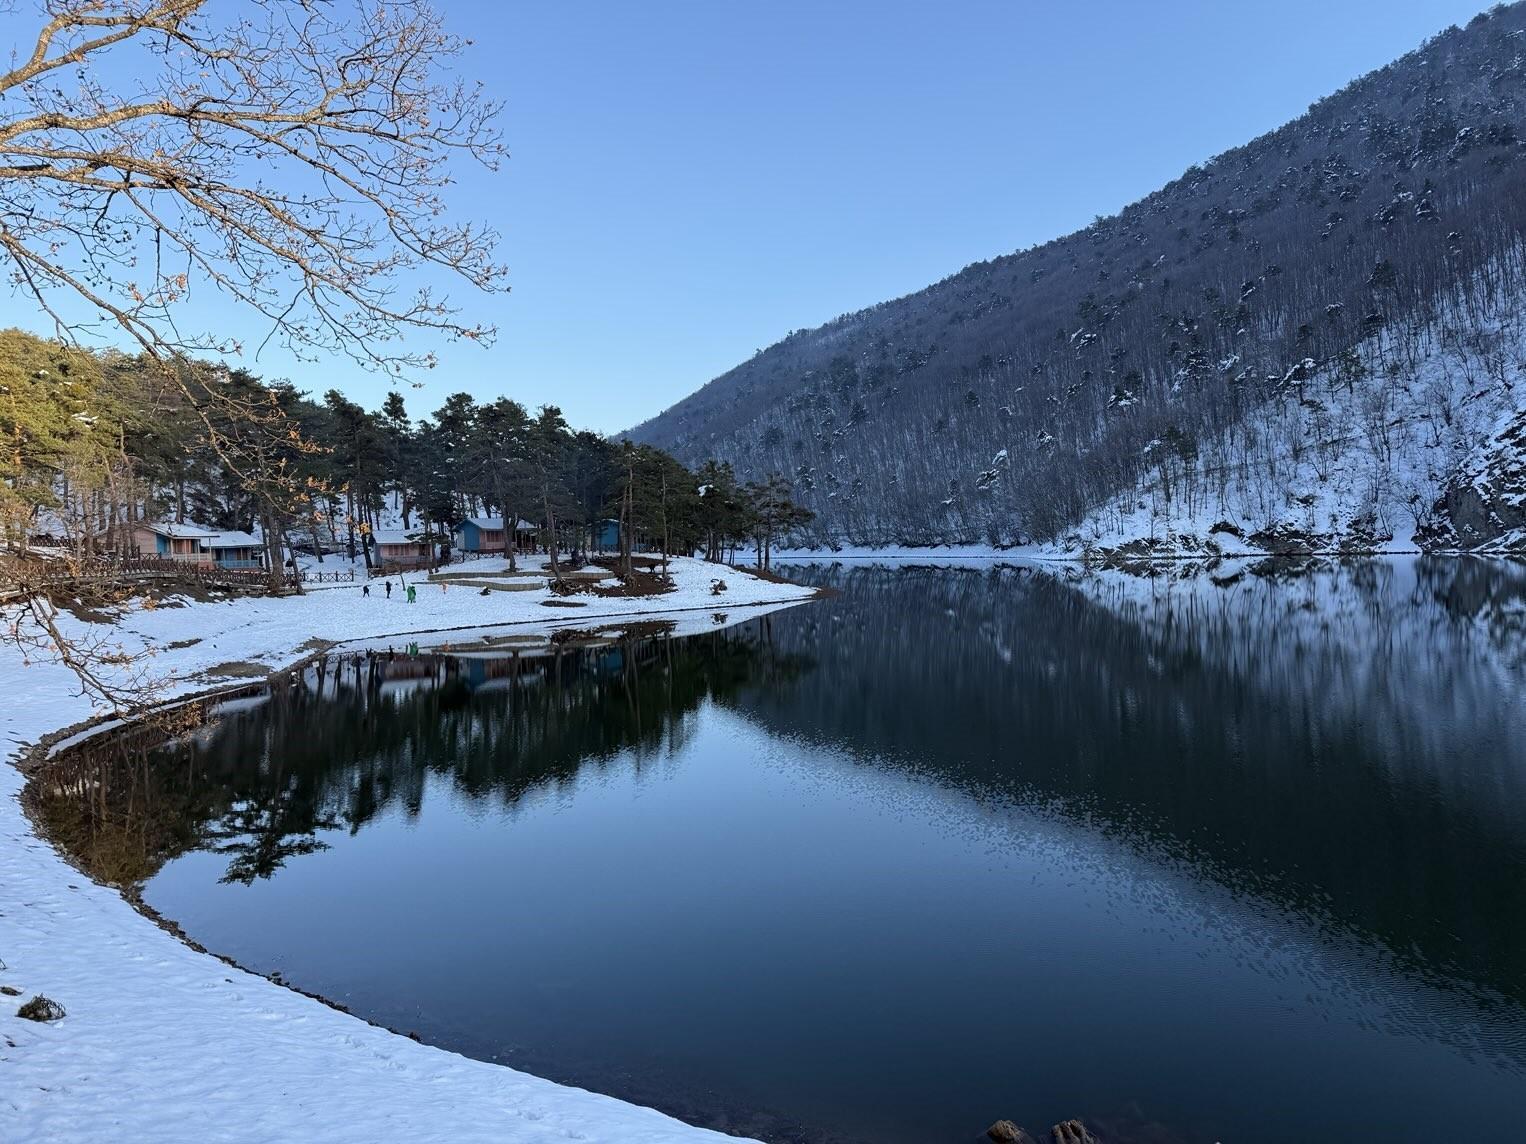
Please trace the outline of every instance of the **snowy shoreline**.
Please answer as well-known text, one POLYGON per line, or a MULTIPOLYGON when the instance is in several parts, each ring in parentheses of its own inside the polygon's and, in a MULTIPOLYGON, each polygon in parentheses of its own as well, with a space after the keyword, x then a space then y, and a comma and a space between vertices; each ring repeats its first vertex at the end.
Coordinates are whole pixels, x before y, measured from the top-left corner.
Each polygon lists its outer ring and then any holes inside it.
POLYGON ((1377 560, 1395 557, 1427 557, 1445 559, 1520 560, 1523 554, 1513 549, 1427 550, 1409 542, 1367 548, 1314 546, 1301 550, 1275 551, 1240 544, 1213 549, 1171 546, 1133 548, 1128 544, 1068 550, 1054 545, 1033 545, 1002 548, 982 546, 907 546, 822 548, 779 550, 772 555, 775 564, 818 564, 839 562, 944 564, 970 562, 1048 564, 1094 569, 1152 564, 1231 563, 1288 560, 1377 560))
MULTIPOLYGON (((21 991, 0 1009, 0 1137, 12 1142, 129 1139, 208 1141, 435 1139, 528 1142, 576 1139, 651 1142, 736 1139, 682 1123, 661 1113, 416 1042, 194 948, 133 907, 121 890, 89 880, 37 830, 21 805, 29 761, 113 724, 112 712, 93 710, 66 669, 57 663, 27 662, 13 645, 0 649, 0 675, 7 697, 0 718, 9 746, 0 773, 0 983, 21 991), (65 1019, 46 1024, 20 1019, 14 1007, 36 993, 63 1004, 65 1019)), ((236 689, 336 648, 387 647, 387 641, 446 634, 457 651, 468 634, 618 626, 619 622, 674 618, 680 631, 710 630, 815 598, 814 590, 691 559, 673 560, 674 591, 655 597, 580 597, 583 608, 550 611, 547 590, 482 595, 420 583, 417 604, 362 594, 360 584, 294 597, 191 603, 175 601, 123 615, 110 627, 123 650, 167 678, 160 706, 236 689), (728 587, 712 594, 717 577, 728 587)), ((65 613, 66 632, 76 636, 101 627, 65 613)))

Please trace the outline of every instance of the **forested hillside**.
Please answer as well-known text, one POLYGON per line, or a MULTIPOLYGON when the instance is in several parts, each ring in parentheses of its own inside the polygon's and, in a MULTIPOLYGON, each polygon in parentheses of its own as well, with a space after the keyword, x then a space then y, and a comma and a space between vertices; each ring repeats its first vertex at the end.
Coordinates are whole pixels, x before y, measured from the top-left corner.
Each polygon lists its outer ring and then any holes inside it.
POLYGON ((595 532, 616 533, 623 575, 630 576, 634 546, 669 554, 701 551, 715 562, 749 548, 766 567, 774 536, 805 521, 781 481, 740 484, 727 466, 710 462, 691 472, 663 451, 572 429, 554 405, 531 412, 509 397, 481 403, 462 391, 426 417, 411 416, 396 390, 370 411, 330 388, 319 401, 289 381, 270 381, 211 362, 90 351, 13 329, 0 332, 0 586, 35 581, 35 559, 120 559, 134 555, 137 525, 169 522, 251 533, 250 545, 260 544, 275 587, 291 548, 343 548, 372 566, 374 535, 398 528, 418 542, 446 541, 457 524, 475 516, 518 520, 521 530, 497 528, 511 564, 520 530, 550 551, 552 572, 560 576, 557 552, 582 551, 595 532))
POLYGON ((1511 543, 1526 523, 1520 485, 1526 381, 1518 323, 1526 290, 1526 4, 1495 8, 1316 104, 1299 120, 1190 170, 1163 189, 1076 234, 970 267, 920 292, 789 336, 630 433, 691 463, 720 456, 744 479, 782 473, 816 516, 809 538, 870 544, 1058 540, 1078 546, 1225 526, 1245 536, 1314 533, 1344 545, 1414 537, 1433 548, 1511 543))

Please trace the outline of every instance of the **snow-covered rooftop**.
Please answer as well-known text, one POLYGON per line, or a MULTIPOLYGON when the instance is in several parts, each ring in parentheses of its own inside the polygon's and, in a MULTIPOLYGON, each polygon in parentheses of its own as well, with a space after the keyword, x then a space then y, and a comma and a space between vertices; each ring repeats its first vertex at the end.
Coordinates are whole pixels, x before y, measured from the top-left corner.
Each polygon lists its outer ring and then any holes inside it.
MULTIPOLYGON (((502 531, 505 526, 503 517, 468 517, 463 523, 471 524, 480 529, 491 531, 502 531)), ((532 530, 536 528, 535 524, 520 518, 517 524, 517 531, 532 530)))
POLYGON ((372 532, 373 541, 378 544, 407 544, 420 542, 422 538, 422 532, 414 530, 390 529, 379 529, 372 532))
POLYGON ((197 526, 180 523, 169 523, 149 522, 142 526, 153 532, 170 538, 193 539, 206 539, 219 534, 214 531, 197 526))
POLYGON ((235 530, 227 530, 216 533, 207 543, 207 547, 214 548, 232 548, 261 547, 262 543, 259 539, 247 532, 235 530))

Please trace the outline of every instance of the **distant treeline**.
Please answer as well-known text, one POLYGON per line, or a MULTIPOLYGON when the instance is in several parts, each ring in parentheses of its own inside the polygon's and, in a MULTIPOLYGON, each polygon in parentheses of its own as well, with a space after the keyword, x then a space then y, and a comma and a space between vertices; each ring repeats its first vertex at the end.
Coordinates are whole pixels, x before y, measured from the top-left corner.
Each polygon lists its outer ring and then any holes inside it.
MULTIPOLYGON (((507 397, 481 405, 467 394, 454 394, 430 416, 412 418, 397 391, 371 412, 332 389, 316 400, 288 382, 266 382, 247 372, 202 362, 160 360, 117 353, 93 353, 16 330, 0 331, 0 436, 7 444, 0 468, 0 530, 9 553, 49 543, 86 556, 130 551, 134 526, 146 521, 188 522, 261 534, 274 575, 293 544, 343 548, 370 561, 373 533, 397 526, 427 542, 447 543, 454 526, 470 516, 489 515, 530 522, 539 543, 553 552, 582 549, 595 524, 611 521, 623 559, 638 545, 666 553, 703 552, 717 561, 745 544, 765 563, 775 533, 801 523, 787 483, 774 475, 743 485, 727 465, 708 461, 692 471, 662 450, 572 429, 555 406, 532 412, 507 397)), ((510 527, 505 542, 511 554, 517 530, 510 527)))

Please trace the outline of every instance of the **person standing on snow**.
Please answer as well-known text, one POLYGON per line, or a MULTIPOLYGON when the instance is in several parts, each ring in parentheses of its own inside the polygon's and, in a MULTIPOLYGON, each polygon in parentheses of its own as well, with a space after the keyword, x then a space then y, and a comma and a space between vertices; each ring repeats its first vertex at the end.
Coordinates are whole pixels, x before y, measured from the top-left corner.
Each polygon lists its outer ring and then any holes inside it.
POLYGON ((408 603, 412 604, 416 602, 416 587, 408 584, 406 594, 408 603))
POLYGON ((389 580, 385 582, 385 592, 388 599, 390 599, 392 592, 392 584, 389 580))

